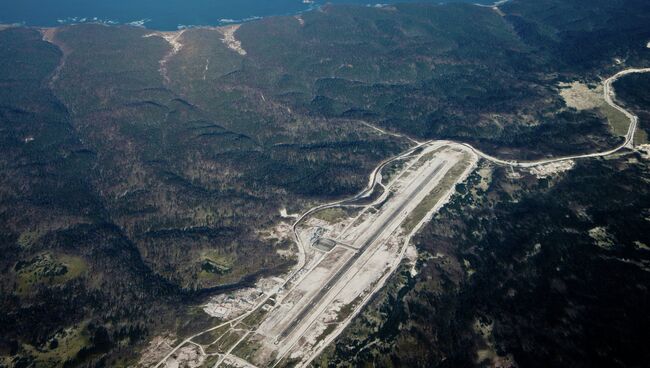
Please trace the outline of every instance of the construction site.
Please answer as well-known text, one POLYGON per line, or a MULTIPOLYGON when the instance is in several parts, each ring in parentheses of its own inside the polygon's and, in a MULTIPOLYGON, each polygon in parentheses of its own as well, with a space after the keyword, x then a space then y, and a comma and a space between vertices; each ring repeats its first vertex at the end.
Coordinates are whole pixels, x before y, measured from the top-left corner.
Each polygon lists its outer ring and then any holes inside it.
POLYGON ((406 153, 380 165, 370 178, 369 190, 350 200, 322 206, 308 212, 295 223, 293 230, 300 252, 299 266, 284 279, 261 280, 255 288, 245 289, 235 294, 214 298, 204 309, 208 313, 227 320, 221 325, 198 334, 188 339, 186 344, 171 352, 158 366, 261 367, 305 366, 314 358, 335 338, 396 269, 404 257, 410 238, 452 196, 456 184, 463 181, 476 166, 479 157, 464 145, 443 141, 436 141, 419 145, 406 153))

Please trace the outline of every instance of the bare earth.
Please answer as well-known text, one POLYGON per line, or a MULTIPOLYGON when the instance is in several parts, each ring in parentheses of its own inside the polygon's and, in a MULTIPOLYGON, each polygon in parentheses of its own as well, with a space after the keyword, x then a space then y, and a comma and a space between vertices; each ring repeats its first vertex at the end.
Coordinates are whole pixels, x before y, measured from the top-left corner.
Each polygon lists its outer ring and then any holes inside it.
POLYGON ((240 27, 239 23, 236 25, 227 26, 223 27, 219 27, 218 29, 224 36, 222 40, 230 49, 234 51, 243 56, 244 56, 248 53, 242 48, 242 45, 240 41, 235 38, 235 33, 240 27))

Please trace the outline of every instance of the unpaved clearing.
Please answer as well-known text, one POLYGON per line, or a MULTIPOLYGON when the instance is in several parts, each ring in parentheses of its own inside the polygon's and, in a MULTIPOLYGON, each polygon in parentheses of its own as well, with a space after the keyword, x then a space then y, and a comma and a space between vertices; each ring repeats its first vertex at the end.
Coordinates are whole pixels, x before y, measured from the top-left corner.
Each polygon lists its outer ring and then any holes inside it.
POLYGON ((412 277, 415 277, 418 273, 417 267, 417 263, 419 256, 417 249, 414 245, 410 244, 406 247, 405 255, 405 259, 408 263, 406 264, 410 266, 410 273, 412 277))
POLYGON ((147 347, 141 354, 141 358, 138 363, 138 367, 150 367, 154 365, 166 356, 171 351, 176 340, 173 336, 157 336, 152 339, 147 347))
POLYGON ((167 65, 169 61, 172 57, 180 52, 183 46, 181 39, 186 29, 177 31, 173 32, 155 32, 147 34, 142 37, 146 38, 153 37, 158 37, 162 38, 169 43, 171 49, 159 62, 160 67, 159 71, 163 78, 166 83, 169 83, 170 81, 168 74, 167 65))
POLYGON ((204 361, 206 357, 201 352, 198 346, 192 344, 188 344, 177 351, 177 352, 167 359, 164 365, 165 368, 197 368, 202 366, 204 361))
POLYGON ((262 300, 265 295, 269 295, 275 293, 284 280, 277 277, 261 278, 254 287, 239 289, 235 292, 213 296, 203 308, 204 312, 214 317, 224 319, 236 318, 249 311, 262 300))
POLYGON ((544 165, 540 165, 529 169, 529 172, 534 175, 539 179, 548 177, 571 170, 575 167, 575 161, 571 160, 566 161, 551 163, 544 165))
POLYGON ((575 81, 571 83, 559 83, 560 94, 568 107, 578 110, 597 110, 605 116, 612 130, 615 134, 623 136, 627 133, 630 122, 627 116, 611 106, 607 103, 604 97, 604 88, 602 84, 598 84, 598 86, 590 86, 579 81, 575 81))
POLYGON ((275 241, 289 239, 291 238, 291 225, 286 222, 279 222, 277 225, 270 229, 265 231, 261 231, 257 234, 261 237, 259 238, 270 241, 275 241))
POLYGON ((602 227, 597 227, 592 229, 588 231, 589 236, 595 241, 597 246, 604 249, 609 250, 613 248, 615 244, 615 240, 612 235, 608 232, 606 228, 602 227))
POLYGON ((479 349, 476 353, 476 363, 483 366, 486 365, 492 367, 518 367, 514 360, 514 357, 510 354, 506 356, 500 356, 498 353, 494 343, 493 330, 493 323, 486 324, 476 319, 473 327, 474 331, 482 338, 485 348, 479 349))
POLYGON ((243 368, 255 368, 255 366, 233 355, 230 355, 224 359, 222 363, 222 365, 226 367, 243 368))
POLYGON ((236 31, 242 26, 238 24, 234 25, 222 27, 217 28, 221 32, 223 36, 222 40, 225 45, 232 50, 243 56, 247 55, 247 51, 243 49, 240 41, 236 39, 235 35, 236 31))
POLYGON ((290 214, 288 213, 286 208, 281 208, 279 212, 280 212, 280 216, 284 218, 298 218, 301 216, 298 214, 290 214))
POLYGON ((568 107, 574 108, 577 110, 586 110, 595 109, 601 107, 605 102, 603 98, 603 85, 593 88, 586 84, 579 81, 575 81, 571 83, 559 83, 560 90, 558 91, 568 107))
POLYGON ((58 31, 58 28, 53 27, 51 28, 42 28, 40 31, 42 35, 44 41, 51 43, 54 43, 54 39, 58 31))
POLYGON ((65 65, 68 56, 71 50, 67 47, 61 42, 56 42, 56 36, 59 30, 58 28, 44 28, 40 30, 42 35, 42 39, 47 42, 52 44, 58 47, 62 54, 59 63, 54 71, 50 77, 49 86, 52 90, 54 88, 57 81, 59 80, 61 72, 65 65))
POLYGON ((639 146, 638 145, 637 149, 641 154, 642 158, 647 160, 650 159, 650 144, 643 144, 639 146))

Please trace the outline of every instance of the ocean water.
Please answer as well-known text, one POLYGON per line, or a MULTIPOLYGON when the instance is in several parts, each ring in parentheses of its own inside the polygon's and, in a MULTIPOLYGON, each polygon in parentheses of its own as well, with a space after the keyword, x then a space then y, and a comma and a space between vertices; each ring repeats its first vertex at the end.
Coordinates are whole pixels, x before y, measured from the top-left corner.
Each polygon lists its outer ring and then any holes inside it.
MULTIPOLYGON (((131 24, 159 30, 172 30, 192 26, 213 26, 246 21, 268 16, 294 14, 312 9, 325 3, 372 5, 373 1, 363 0, 316 0, 311 3, 300 0, 0 0, 0 24, 20 24, 45 27, 66 24, 90 22, 100 22, 108 24, 131 24)), ((433 3, 452 2, 493 3, 494 0, 380 0, 376 3, 422 2, 433 3)))

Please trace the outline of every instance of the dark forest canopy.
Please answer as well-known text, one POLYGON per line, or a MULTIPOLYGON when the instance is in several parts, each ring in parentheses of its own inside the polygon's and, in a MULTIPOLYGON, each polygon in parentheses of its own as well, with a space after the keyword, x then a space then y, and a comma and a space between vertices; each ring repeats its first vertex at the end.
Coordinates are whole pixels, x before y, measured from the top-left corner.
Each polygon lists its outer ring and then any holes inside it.
MULTIPOLYGON (((151 337, 166 333, 185 338, 194 327, 214 322, 196 308, 206 293, 246 285, 260 276, 281 274, 294 264, 291 239, 267 236, 282 220, 279 208, 297 214, 318 203, 348 196, 366 186, 368 173, 381 161, 406 149, 409 141, 377 133, 362 122, 420 139, 450 139, 470 143, 498 157, 527 159, 603 150, 621 143, 623 138, 613 135, 602 111, 569 109, 559 94, 559 83, 579 81, 595 88, 603 79, 629 67, 650 67, 650 3, 644 0, 512 0, 496 9, 468 4, 402 4, 379 7, 330 5, 296 16, 271 17, 246 23, 233 32, 234 42, 223 42, 225 29, 195 28, 178 35, 179 49, 151 29, 85 24, 44 30, 13 26, 0 31, 0 273, 0 366, 132 366, 151 337)), ((645 274, 603 261, 603 251, 591 247, 583 232, 607 223, 624 246, 620 254, 636 262, 645 262, 645 253, 633 251, 634 240, 650 245, 642 218, 627 223, 620 218, 647 212, 647 158, 636 155, 588 163, 551 180, 533 180, 512 192, 507 173, 498 172, 479 206, 458 201, 423 231, 418 243, 421 250, 435 252, 441 226, 451 226, 459 232, 452 243, 459 261, 470 256, 478 274, 471 280, 449 278, 432 296, 426 276, 444 277, 448 270, 429 264, 418 278, 405 280, 400 274, 372 306, 382 314, 379 350, 361 356, 338 345, 325 356, 338 363, 355 356, 359 364, 371 361, 380 366, 445 366, 446 356, 459 364, 478 364, 468 354, 483 347, 469 327, 476 317, 494 325, 495 350, 529 367, 554 355, 553 366, 571 366, 593 352, 621 366, 641 366, 646 351, 628 341, 647 341, 645 333, 629 326, 646 326, 649 318, 632 307, 628 315, 602 313, 613 305, 604 288, 632 275, 635 284, 616 290, 616 297, 645 306, 648 283, 645 274), (542 311, 507 310, 509 320, 496 318, 511 300, 502 295, 491 299, 484 291, 506 283, 516 290, 534 286, 521 305, 533 307, 561 283, 549 285, 540 280, 553 262, 569 257, 576 272, 556 275, 563 284, 582 271, 585 280, 573 283, 573 296, 555 300, 542 311), (546 226, 538 242, 546 245, 548 258, 535 265, 515 265, 516 245, 538 226, 546 226), (589 219, 571 218, 570 224, 557 220, 584 207, 592 208, 589 219), (523 267, 521 275, 504 274, 496 265, 523 267), (535 332, 549 327, 543 313, 553 313, 550 336, 535 332), (563 350, 562 339, 575 341, 576 354, 563 350), (569 328, 556 318, 565 313, 575 318, 569 328), (438 347, 420 355, 435 337, 438 347), (620 338, 617 342, 604 341, 607 334, 620 338), (638 239, 624 238, 629 231, 638 233, 638 239), (405 331, 417 321, 423 328, 405 331), (605 316, 607 324, 593 324, 605 316), (580 234, 559 228, 566 225, 580 234)), ((640 129, 650 130, 647 76, 634 76, 616 82, 617 96, 640 117, 640 129)), ((339 341, 362 347, 349 333, 339 341)))

